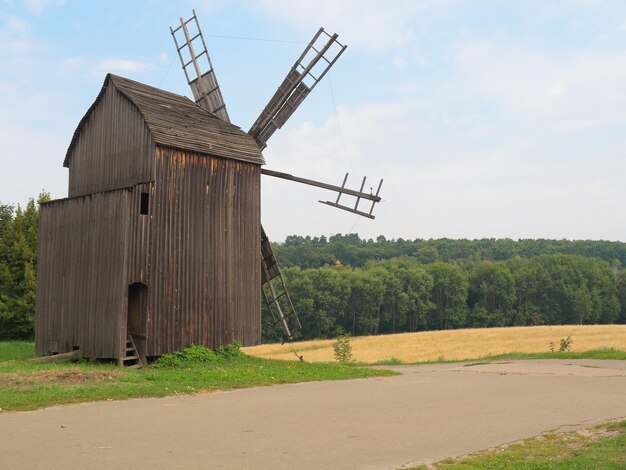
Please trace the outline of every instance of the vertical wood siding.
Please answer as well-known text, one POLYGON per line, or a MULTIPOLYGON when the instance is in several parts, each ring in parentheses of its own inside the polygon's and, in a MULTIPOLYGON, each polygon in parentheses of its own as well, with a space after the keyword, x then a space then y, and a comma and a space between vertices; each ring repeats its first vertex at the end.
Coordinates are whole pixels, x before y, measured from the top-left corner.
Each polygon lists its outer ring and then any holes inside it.
POLYGON ((244 162, 212 157, 179 150, 156 147, 156 180, 151 205, 149 301, 151 320, 147 344, 147 354, 153 356, 176 350, 194 343, 215 348, 236 339, 247 345, 258 344, 260 337, 260 166, 244 162))
POLYGON ((139 282, 148 286, 150 282, 150 262, 151 224, 154 202, 154 183, 137 184, 133 189, 131 197, 132 199, 129 212, 130 221, 129 226, 129 243, 128 274, 127 285, 139 282), (148 214, 144 215, 140 213, 142 192, 149 195, 148 214))
POLYGON ((37 294, 36 348, 38 355, 53 352, 67 352, 79 346, 87 357, 118 358, 125 343, 127 296, 128 223, 131 198, 133 193, 127 189, 50 202, 41 206, 38 261, 37 294))
POLYGON ((113 87, 109 86, 82 129, 69 157, 69 197, 72 197, 130 186, 139 182, 154 181, 154 142, 149 130, 139 110, 121 93, 113 87))

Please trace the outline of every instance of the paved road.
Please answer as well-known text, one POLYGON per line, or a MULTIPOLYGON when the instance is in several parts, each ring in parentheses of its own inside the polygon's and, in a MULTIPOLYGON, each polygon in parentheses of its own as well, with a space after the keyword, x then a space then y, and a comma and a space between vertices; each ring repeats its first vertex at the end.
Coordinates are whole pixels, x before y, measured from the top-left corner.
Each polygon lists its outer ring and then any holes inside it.
POLYGON ((227 469, 382 469, 435 461, 506 443, 554 429, 568 429, 626 416, 626 361, 548 361, 542 360, 465 366, 461 364, 393 367, 403 375, 376 379, 286 385, 191 396, 95 403, 55 407, 38 411, 0 414, 0 469, 103 469, 114 468, 145 469, 204 468, 227 469))

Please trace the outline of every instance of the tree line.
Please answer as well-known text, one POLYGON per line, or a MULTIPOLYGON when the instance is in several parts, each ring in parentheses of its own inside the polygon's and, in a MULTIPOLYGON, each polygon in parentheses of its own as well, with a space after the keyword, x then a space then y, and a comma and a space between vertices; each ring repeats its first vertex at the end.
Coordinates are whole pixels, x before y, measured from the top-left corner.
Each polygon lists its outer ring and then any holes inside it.
POLYGON ((609 262, 616 260, 622 265, 626 266, 626 243, 620 242, 581 240, 517 239, 480 239, 476 240, 439 238, 406 240, 401 238, 389 240, 382 236, 372 239, 361 239, 358 234, 337 234, 330 237, 288 236, 284 243, 273 243, 273 249, 282 267, 297 266, 304 268, 317 268, 326 265, 334 265, 338 259, 342 264, 354 267, 363 267, 370 260, 390 259, 401 256, 410 256, 425 264, 441 261, 445 262, 458 261, 467 266, 480 261, 504 261, 517 256, 528 258, 546 254, 569 254, 599 258, 609 262))
MULTIPOLYGON (((414 257, 406 256, 367 262, 362 268, 338 265, 304 269, 293 265, 282 270, 302 326, 294 335, 299 339, 332 338, 340 331, 358 335, 370 335, 470 327, 480 327, 573 324, 626 323, 626 271, 617 262, 609 263, 601 259, 567 254, 547 254, 529 258, 515 256, 505 261, 482 261, 471 263, 436 261, 424 264, 414 257)), ((265 305, 263 311, 263 342, 280 341, 281 331, 265 305)))
MULTIPOLYGON (((626 248, 626 244, 618 242, 551 240, 447 240, 388 240, 381 236, 374 240, 362 240, 357 234, 337 235, 327 238, 291 236, 283 243, 273 244, 295 307, 303 326, 295 335, 303 339, 334 337, 338 330, 360 335, 453 328, 572 323, 626 323, 626 248)), ((39 216, 38 204, 49 199, 49 195, 43 192, 35 202, 32 198, 24 208, 0 203, 0 340, 33 338, 34 330, 37 248, 39 216)), ((281 330, 263 305, 263 341, 281 340, 281 330)))

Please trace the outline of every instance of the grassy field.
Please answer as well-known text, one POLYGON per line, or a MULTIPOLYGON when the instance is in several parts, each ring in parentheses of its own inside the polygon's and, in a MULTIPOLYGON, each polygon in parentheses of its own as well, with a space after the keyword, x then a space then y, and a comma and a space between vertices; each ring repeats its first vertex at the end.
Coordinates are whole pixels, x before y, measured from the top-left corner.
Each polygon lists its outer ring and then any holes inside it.
MULTIPOLYGON (((556 343, 558 349, 559 341, 570 336, 573 340, 571 351, 580 353, 598 349, 597 358, 626 358, 626 329, 626 325, 594 325, 586 326, 567 326, 549 326, 470 329, 435 331, 378 336, 356 337, 351 339, 353 358, 357 362, 372 363, 400 361, 406 363, 478 359, 490 356, 507 355, 518 353, 548 355, 550 342, 556 343)), ((333 360, 332 340, 323 340, 288 344, 269 344, 243 349, 247 354, 264 358, 297 360, 293 348, 309 362, 324 362, 333 360)), ((546 357, 560 357, 553 354, 546 357)), ((574 353, 566 357, 576 357, 574 353)))
POLYGON ((8 341, 6 342, 0 342, 0 363, 11 360, 22 360, 35 357, 35 352, 34 343, 21 341, 8 341))
POLYGON ((228 358, 218 358, 209 363, 195 360, 183 360, 170 366, 156 367, 152 366, 142 369, 120 368, 112 364, 89 362, 47 364, 27 361, 35 354, 32 343, 14 342, 0 343, 0 411, 29 410, 53 405, 102 400, 115 400, 142 397, 156 397, 180 394, 201 393, 247 387, 322 380, 336 380, 391 375, 396 373, 337 363, 327 364, 295 363, 249 357, 241 354, 228 358))
POLYGON ((426 470, 434 468, 441 470, 503 470, 507 469, 518 470, 551 470, 590 469, 598 470, 621 469, 626 468, 626 420, 597 426, 591 429, 564 433, 552 433, 529 439, 519 443, 457 459, 447 459, 432 466, 417 467, 413 470, 426 470))

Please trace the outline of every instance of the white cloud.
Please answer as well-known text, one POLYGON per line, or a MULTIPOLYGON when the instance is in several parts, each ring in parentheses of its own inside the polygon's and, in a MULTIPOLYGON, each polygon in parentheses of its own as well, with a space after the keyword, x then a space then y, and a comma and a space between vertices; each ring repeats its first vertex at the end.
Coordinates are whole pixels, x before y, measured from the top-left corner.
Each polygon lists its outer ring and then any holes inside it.
POLYGON ((626 52, 599 52, 579 51, 569 54, 557 55, 529 48, 503 46, 487 42, 474 42, 460 46, 456 59, 459 86, 458 93, 465 96, 478 96, 497 107, 507 109, 531 119, 540 119, 563 129, 575 129, 595 126, 626 117, 626 52))
POLYGON ((5 22, 4 27, 8 29, 11 34, 16 34, 23 35, 27 34, 31 32, 32 28, 31 24, 27 21, 23 19, 16 16, 9 16, 5 22))
POLYGON ((300 0, 296 2, 289 0, 262 0, 259 7, 271 18, 292 25, 301 30, 314 32, 320 25, 340 33, 340 41, 344 40, 352 46, 363 47, 371 51, 381 51, 398 47, 407 44, 416 34, 416 29, 420 21, 418 14, 426 11, 434 2, 427 0, 397 0, 393 2, 383 2, 375 0, 300 0))
POLYGON ((102 73, 113 72, 127 73, 128 72, 143 72, 151 70, 153 67, 152 63, 142 61, 116 58, 112 58, 110 59, 106 59, 99 62, 95 65, 95 70, 102 73))
POLYGON ((195 9, 204 13, 209 13, 218 11, 224 8, 226 4, 225 0, 197 0, 190 2, 193 5, 195 9))
POLYGON ((393 64, 396 70, 401 71, 403 71, 407 69, 408 65, 408 63, 406 59, 402 56, 395 56, 393 60, 393 64))
POLYGON ((31 13, 37 15, 43 13, 47 8, 61 6, 65 4, 65 0, 24 0, 23 4, 26 10, 31 13))

